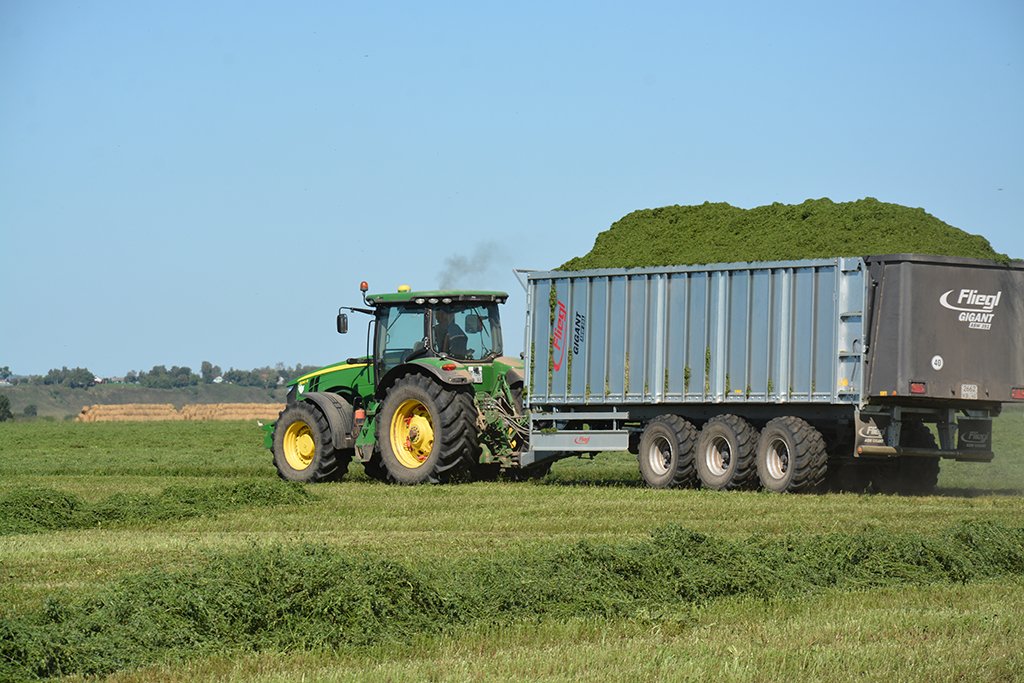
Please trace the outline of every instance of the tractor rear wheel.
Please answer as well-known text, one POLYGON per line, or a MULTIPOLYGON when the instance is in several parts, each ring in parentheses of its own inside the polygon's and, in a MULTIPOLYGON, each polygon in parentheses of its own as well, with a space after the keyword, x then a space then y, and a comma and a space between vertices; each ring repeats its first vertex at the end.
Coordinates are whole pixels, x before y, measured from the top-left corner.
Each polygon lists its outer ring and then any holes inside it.
POLYGON ((377 437, 382 463, 393 481, 403 484, 440 483, 448 481, 478 462, 480 451, 476 426, 477 411, 471 392, 455 390, 440 384, 423 375, 411 374, 398 379, 385 396, 378 419, 377 437))
POLYGON ((284 480, 306 483, 313 483, 341 479, 346 473, 353 454, 352 449, 336 449, 332 442, 330 429, 326 417, 314 406, 303 401, 286 407, 281 413, 275 424, 273 436, 273 459, 279 475, 284 480))
POLYGON ((698 432, 691 423, 676 415, 660 415, 649 422, 644 429, 639 442, 638 454, 640 474, 647 485, 654 488, 666 488, 691 486, 697 483, 697 475, 694 463, 694 454, 698 432))

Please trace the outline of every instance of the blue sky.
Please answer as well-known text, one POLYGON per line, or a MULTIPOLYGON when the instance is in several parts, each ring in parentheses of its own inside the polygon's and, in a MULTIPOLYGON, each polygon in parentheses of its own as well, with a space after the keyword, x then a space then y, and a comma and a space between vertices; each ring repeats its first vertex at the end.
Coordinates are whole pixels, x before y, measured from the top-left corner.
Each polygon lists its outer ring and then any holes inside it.
POLYGON ((924 209, 951 224, 988 237, 997 250, 1024 258, 1024 4, 1015 1, 875 3, 608 3, 88 2, 0 0, 0 363, 24 375, 68 364, 110 376, 159 364, 198 367, 202 360, 243 369, 277 362, 323 364, 363 352, 361 323, 345 338, 333 331, 337 306, 358 304, 360 279, 378 290, 437 287, 451 259, 459 264, 452 286, 509 290, 505 321, 508 350, 519 352, 525 300, 512 268, 551 268, 590 249, 596 234, 633 209, 721 200, 743 207, 824 197, 843 202, 867 196, 924 209))

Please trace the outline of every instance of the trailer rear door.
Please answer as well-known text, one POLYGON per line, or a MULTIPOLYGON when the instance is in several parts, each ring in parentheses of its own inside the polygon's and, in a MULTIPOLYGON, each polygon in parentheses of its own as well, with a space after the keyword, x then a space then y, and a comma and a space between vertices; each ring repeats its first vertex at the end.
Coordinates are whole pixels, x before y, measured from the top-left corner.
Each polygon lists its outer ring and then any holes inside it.
POLYGON ((867 398, 901 396, 966 402, 1011 402, 1013 390, 1024 388, 1024 262, 1018 260, 1006 266, 983 260, 913 255, 869 256, 869 286, 867 398))

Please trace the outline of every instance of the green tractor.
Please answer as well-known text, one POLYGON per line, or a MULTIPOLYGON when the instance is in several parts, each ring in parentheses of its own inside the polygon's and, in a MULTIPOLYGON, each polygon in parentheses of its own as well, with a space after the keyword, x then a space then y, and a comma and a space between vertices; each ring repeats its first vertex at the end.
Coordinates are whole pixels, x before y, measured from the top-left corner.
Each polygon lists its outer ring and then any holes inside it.
POLYGON ((498 305, 506 301, 507 293, 484 291, 412 291, 405 285, 396 293, 367 294, 367 283, 360 284, 366 308, 342 307, 337 316, 338 333, 348 332, 348 310, 373 316, 366 337, 371 354, 319 369, 291 382, 286 406, 274 423, 265 426, 265 445, 270 449, 279 475, 286 480, 310 483, 341 479, 353 460, 363 463, 366 473, 376 479, 403 484, 440 483, 454 479, 495 478, 502 469, 517 469, 528 439, 529 425, 522 406, 523 361, 503 355, 498 305))

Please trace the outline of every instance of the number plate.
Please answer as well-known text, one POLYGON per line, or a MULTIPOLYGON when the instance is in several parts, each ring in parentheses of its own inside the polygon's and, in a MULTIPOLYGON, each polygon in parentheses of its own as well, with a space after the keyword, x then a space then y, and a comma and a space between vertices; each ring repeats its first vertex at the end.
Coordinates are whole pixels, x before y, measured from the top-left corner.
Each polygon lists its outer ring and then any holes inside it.
POLYGON ((974 384, 961 384, 961 399, 977 400, 978 396, 978 385, 974 384))

